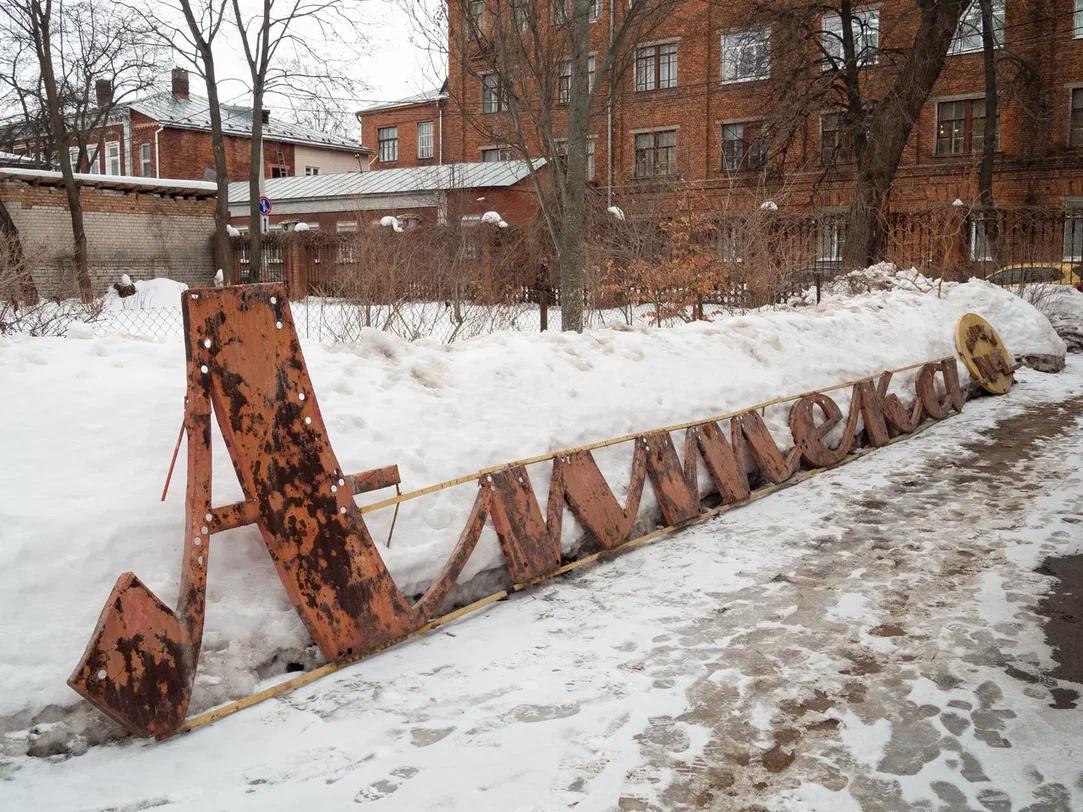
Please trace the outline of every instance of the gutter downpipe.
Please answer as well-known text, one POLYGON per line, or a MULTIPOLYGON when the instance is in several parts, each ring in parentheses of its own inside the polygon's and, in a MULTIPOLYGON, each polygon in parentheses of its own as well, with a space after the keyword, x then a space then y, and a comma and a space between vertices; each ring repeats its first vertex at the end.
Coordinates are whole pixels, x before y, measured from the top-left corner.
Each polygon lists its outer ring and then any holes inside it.
MULTIPOLYGON (((613 207, 612 191, 613 187, 613 83, 611 75, 607 89, 607 207, 613 207)), ((615 14, 616 2, 609 2, 609 49, 612 53, 615 28, 615 14)))
POLYGON ((438 99, 437 103, 439 115, 438 116, 439 143, 438 154, 438 165, 443 165, 443 134, 444 112, 444 105, 442 100, 438 99))
POLYGON ((160 165, 159 135, 164 129, 163 125, 159 124, 154 134, 155 160, 155 178, 161 178, 160 165))

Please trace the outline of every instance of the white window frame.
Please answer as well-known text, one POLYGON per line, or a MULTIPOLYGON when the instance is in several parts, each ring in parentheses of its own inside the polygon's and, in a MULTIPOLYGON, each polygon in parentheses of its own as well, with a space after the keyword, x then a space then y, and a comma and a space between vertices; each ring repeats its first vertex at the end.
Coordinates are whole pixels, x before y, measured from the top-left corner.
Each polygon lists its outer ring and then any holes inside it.
POLYGON ((969 259, 976 262, 993 262, 993 257, 985 226, 984 216, 979 212, 974 212, 968 217, 969 259))
MULTIPOLYGON (((879 7, 851 11, 851 19, 856 58, 859 68, 877 64, 879 55, 880 13, 879 7)), ((842 35, 842 20, 839 14, 825 14, 821 21, 822 26, 821 45, 826 55, 823 61, 823 70, 830 70, 845 65, 842 35)))
POLYGON ((769 28, 760 28, 726 32, 721 35, 721 81, 725 84, 729 84, 769 79, 771 71, 771 32, 769 28), (738 72, 741 64, 741 57, 746 49, 762 48, 765 57, 761 72, 744 76, 738 72))
POLYGON ((494 72, 489 72, 480 75, 481 97, 481 114, 495 114, 508 110, 506 89, 500 75, 494 72), (495 81, 495 88, 488 88, 486 82, 491 76, 495 81))
POLYGON ((1066 211, 1078 210, 1078 214, 1066 214, 1063 228, 1062 247, 1062 260, 1068 262, 1083 262, 1083 198, 1067 198, 1064 202, 1066 211))
POLYGON ((93 174, 98 175, 102 174, 100 160, 100 149, 98 144, 88 146, 87 150, 88 158, 88 165, 87 174, 93 174))
POLYGON ((1074 4, 1073 23, 1073 38, 1083 38, 1083 0, 1075 0, 1074 4))
POLYGON ((500 153, 506 153, 508 157, 498 157, 497 161, 514 160, 514 148, 509 144, 490 144, 479 147, 479 162, 487 162, 484 158, 484 153, 496 151, 500 153))
MULTIPOLYGON (((596 137, 592 135, 587 137, 586 147, 586 176, 587 180, 593 180, 595 177, 596 166, 595 162, 596 154, 596 137)), ((567 139, 554 139, 561 155, 566 154, 566 149, 567 139)))
POLYGON ((79 147, 69 147, 69 162, 73 173, 80 173, 79 160, 79 147))
POLYGON ((105 141, 105 175, 118 176, 122 175, 120 144, 119 140, 105 141))
POLYGON ((817 221, 816 245, 816 262, 836 262, 841 261, 846 241, 846 224, 843 220, 841 215, 828 215, 817 221), (824 247, 828 247, 828 251, 824 251, 824 247))
POLYGON ((150 142, 145 142, 140 145, 140 168, 143 177, 151 177, 152 167, 153 169, 151 146, 150 142))
POLYGON ((304 172, 305 176, 318 176, 320 173, 320 167, 307 165, 304 168, 304 172))
MULTIPOLYGON (((972 0, 962 13, 948 52, 950 56, 981 52, 984 48, 982 36, 981 9, 979 0, 972 0)), ((1005 0, 992 0, 993 31, 995 47, 1002 48, 1004 41, 1005 15, 1005 0)), ((1080 0, 1076 0, 1078 8, 1080 0)))
POLYGON ((431 120, 417 122, 417 159, 430 159, 434 157, 434 128, 431 120))

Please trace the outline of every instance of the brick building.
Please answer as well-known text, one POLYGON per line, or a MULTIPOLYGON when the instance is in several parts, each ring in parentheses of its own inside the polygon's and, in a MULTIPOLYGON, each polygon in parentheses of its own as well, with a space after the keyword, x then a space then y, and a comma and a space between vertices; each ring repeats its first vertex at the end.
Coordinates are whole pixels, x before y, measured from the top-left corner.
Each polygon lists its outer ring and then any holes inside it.
MULTIPOLYGON (((87 159, 75 170, 86 174, 204 180, 215 179, 208 100, 191 94, 188 71, 178 67, 172 71, 170 91, 117 105, 98 134, 96 145, 89 147, 87 159)), ((263 113, 263 148, 265 178, 366 170, 373 152, 357 142, 275 119, 269 110, 263 113)), ((251 164, 252 109, 248 106, 221 104, 228 175, 233 178, 247 178, 251 164)), ((108 81, 98 81, 96 91, 99 105, 109 103, 112 89, 108 81)), ((71 149, 73 167, 78 155, 77 147, 71 149)))
MULTIPOLYGON (((89 269, 94 292, 100 294, 126 273, 134 279, 167 277, 196 287, 212 284, 214 269, 211 240, 213 232, 216 189, 214 183, 78 174, 87 241, 89 269)), ((0 204, 13 225, 39 295, 63 297, 77 295, 72 256, 72 227, 60 172, 33 169, 0 167, 0 204)))
MULTIPOLYGON (((698 189, 718 208, 750 208, 769 198, 784 211, 840 211, 851 199, 854 165, 838 128, 840 109, 828 100, 781 127, 781 90, 792 77, 792 49, 775 26, 755 22, 749 2, 706 3, 684 0, 631 51, 627 66, 608 87, 600 87, 590 124, 589 167, 597 191, 630 209, 675 190, 698 189)), ((1083 0, 994 0, 994 34, 998 42, 999 142, 992 188, 998 205, 1012 207, 1083 207, 1083 0)), ((910 135, 889 200, 892 211, 914 211, 976 201, 985 92, 980 17, 976 2, 965 13, 942 72, 910 135)), ((516 153, 514 129, 493 76, 486 77, 486 54, 453 13, 450 27, 448 77, 443 93, 360 112, 366 146, 390 153, 393 138, 395 166, 416 165, 433 159, 418 157, 415 134, 431 122, 438 137, 434 151, 445 163, 506 159, 516 153)), ((860 7, 855 39, 862 53, 861 82, 874 90, 893 78, 899 52, 911 46, 919 19, 915 3, 885 0, 860 7)), ((597 0, 591 15, 592 54, 606 53, 608 38, 627 5, 616 0, 597 0)), ((481 0, 469 6, 482 30, 490 30, 502 7, 492 0, 481 0)), ((801 42, 814 73, 820 42, 801 42)), ((822 31, 842 30, 829 13, 822 18, 822 31)), ((562 114, 559 97, 552 111, 559 130, 562 114)), ((526 142, 531 155, 542 154, 538 144, 526 142)))

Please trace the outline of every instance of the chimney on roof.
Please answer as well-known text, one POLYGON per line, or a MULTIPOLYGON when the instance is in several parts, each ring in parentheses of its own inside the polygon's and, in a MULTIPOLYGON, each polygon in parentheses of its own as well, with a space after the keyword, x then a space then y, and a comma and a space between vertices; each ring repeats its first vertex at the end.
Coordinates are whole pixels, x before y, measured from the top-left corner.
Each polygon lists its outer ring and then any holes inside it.
POLYGON ((266 125, 269 123, 270 115, 270 110, 266 109, 261 109, 261 116, 262 124, 266 125))
POLYGON ((113 85, 111 80, 107 79, 97 79, 95 82, 95 94, 97 106, 100 108, 110 106, 113 100, 113 85))
POLYGON ((171 81, 172 96, 178 100, 187 100, 189 97, 189 75, 187 70, 183 68, 177 67, 172 70, 171 81))

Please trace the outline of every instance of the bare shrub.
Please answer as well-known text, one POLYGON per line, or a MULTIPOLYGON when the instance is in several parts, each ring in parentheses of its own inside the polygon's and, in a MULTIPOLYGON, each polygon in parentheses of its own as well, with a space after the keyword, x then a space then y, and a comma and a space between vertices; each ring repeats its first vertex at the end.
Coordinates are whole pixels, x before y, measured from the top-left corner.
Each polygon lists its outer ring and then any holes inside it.
POLYGON ((73 323, 94 321, 100 317, 104 305, 101 299, 93 299, 85 302, 77 298, 78 290, 72 290, 73 298, 37 299, 30 270, 32 263, 23 253, 16 238, 0 233, 0 335, 19 334, 34 336, 64 336, 73 323))

